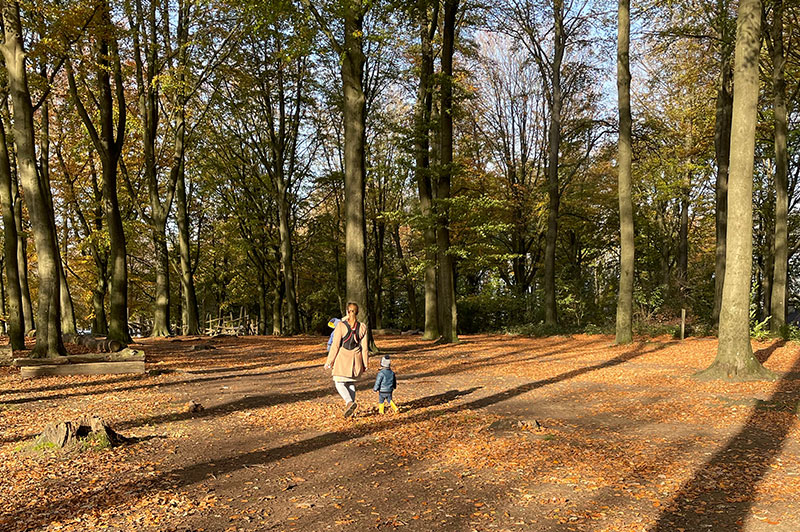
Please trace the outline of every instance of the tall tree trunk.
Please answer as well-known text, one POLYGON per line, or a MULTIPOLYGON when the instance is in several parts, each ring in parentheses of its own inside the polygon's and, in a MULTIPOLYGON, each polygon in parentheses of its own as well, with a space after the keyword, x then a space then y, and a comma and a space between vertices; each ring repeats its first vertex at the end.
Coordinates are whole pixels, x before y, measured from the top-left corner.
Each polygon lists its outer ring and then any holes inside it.
POLYGON ((630 0, 618 0, 618 35, 617 78, 619 121, 618 167, 618 183, 620 230, 620 277, 616 321, 616 344, 623 344, 632 342, 632 305, 635 256, 631 169, 632 163, 632 123, 630 103, 630 87, 631 79, 629 57, 630 29, 630 0))
MULTIPOLYGON (((22 313, 22 302, 17 250, 18 244, 17 226, 14 216, 14 195, 12 191, 12 175, 4 121, 3 119, 0 123, 0 202, 2 206, 2 218, 3 216, 5 270, 7 282, 8 306, 4 311, 11 348, 15 350, 24 349, 24 317, 22 313)), ((4 106, 7 99, 7 94, 3 90, 2 99, 4 106)))
POLYGON ((128 325, 128 279, 126 242, 117 193, 117 171, 125 135, 126 117, 126 106, 120 58, 108 3, 101 4, 101 17, 107 31, 97 44, 97 68, 96 73, 98 94, 92 99, 98 106, 100 129, 96 128, 80 97, 70 61, 66 62, 69 86, 77 110, 101 159, 103 180, 103 203, 110 243, 110 287, 109 338, 127 343, 131 341, 128 325), (111 79, 112 72, 114 77, 114 92, 112 92, 111 79), (115 114, 118 119, 115 127, 114 122, 115 114))
POLYGON ((775 158, 776 162, 775 177, 776 200, 775 207, 774 264, 770 311, 771 317, 771 330, 776 333, 781 331, 786 322, 786 305, 788 258, 788 189, 787 120, 786 91, 784 75, 785 63, 783 40, 783 0, 774 0, 771 34, 773 67, 773 103, 775 124, 774 139, 775 158))
POLYGON ((281 270, 279 266, 277 266, 274 273, 273 295, 272 310, 272 336, 279 336, 283 334, 283 318, 282 309, 284 289, 283 284, 283 278, 281 270))
POLYGON ((35 148, 33 111, 27 77, 18 2, 5 2, 3 9, 5 41, 0 47, 5 60, 14 112, 13 129, 18 161, 17 168, 31 219, 38 258, 39 291, 36 344, 33 351, 33 357, 51 357, 65 354, 61 336, 60 309, 60 291, 58 281, 58 254, 55 239, 55 228, 51 222, 54 218, 48 210, 47 194, 37 172, 35 148))
POLYGON ((280 168, 275 169, 280 171, 277 178, 278 198, 279 232, 280 238, 281 260, 284 282, 286 290, 287 316, 287 327, 286 334, 293 335, 300 332, 298 307, 295 286, 295 277, 293 263, 293 252, 288 185, 282 171, 283 162, 279 161, 280 168))
POLYGON ((266 281, 263 270, 259 275, 258 290, 258 314, 257 335, 266 335, 267 321, 267 313, 268 303, 266 281))
POLYGON ((26 231, 23 226, 22 213, 22 197, 17 193, 19 186, 13 174, 12 176, 12 188, 15 198, 14 204, 15 222, 17 225, 17 257, 22 306, 23 322, 24 320, 23 331, 26 332, 36 328, 35 321, 35 314, 33 308, 32 299, 28 277, 28 268, 27 249, 28 243, 26 231))
POLYGON ((430 138, 433 91, 432 83, 434 67, 434 60, 432 43, 438 24, 439 1, 433 2, 432 11, 429 16, 428 7, 430 2, 422 0, 418 3, 419 15, 419 28, 421 47, 421 56, 420 75, 415 112, 415 153, 416 163, 415 170, 419 193, 421 214, 423 219, 423 237, 425 253, 425 270, 424 281, 425 309, 424 339, 435 340, 440 336, 436 268, 436 234, 433 216, 433 195, 430 166, 430 138))
POLYGON ((734 95, 731 140, 731 163, 728 196, 728 242, 726 258, 726 274, 720 318, 718 351, 716 358, 709 368, 699 373, 698 377, 707 379, 720 378, 731 380, 740 380, 775 377, 772 373, 764 368, 753 354, 749 331, 749 299, 752 263, 752 191, 756 121, 759 84, 759 56, 761 41, 761 0, 741 0, 738 13, 735 58, 734 85, 737 91, 734 95))
MULTIPOLYGON (((685 303, 688 275, 688 260, 689 248, 688 244, 689 224, 689 210, 691 179, 691 171, 689 168, 691 164, 690 157, 687 161, 686 175, 680 189, 680 219, 677 260, 677 284, 679 304, 683 307, 685 303)), ((690 148, 691 134, 687 135, 687 148, 690 148)))
POLYGON ((366 176, 365 159, 366 101, 363 84, 365 57, 363 51, 363 20, 365 8, 361 0, 348 0, 344 9, 344 41, 341 71, 344 96, 344 119, 345 141, 344 153, 345 169, 345 203, 346 223, 345 227, 346 267, 346 289, 348 301, 356 302, 360 308, 359 321, 368 324, 369 346, 374 346, 371 331, 374 325, 374 320, 369 311, 369 291, 367 269, 365 203, 365 192, 366 176))
POLYGON ((558 324, 556 298, 555 271, 556 250, 558 231, 558 215, 560 203, 559 176, 559 157, 561 134, 561 117, 562 103, 561 70, 565 44, 563 23, 564 19, 564 7, 563 0, 553 0, 554 20, 554 38, 553 59, 551 65, 552 92, 551 97, 551 112, 548 136, 548 221, 546 239, 544 269, 545 325, 554 326, 558 324))
MULTIPOLYGON (((54 204, 51 192, 49 165, 50 157, 50 140, 49 133, 50 127, 49 102, 46 98, 41 107, 41 123, 39 139, 39 167, 40 179, 47 197, 48 211, 52 218, 51 223, 54 230, 54 239, 56 247, 57 258, 58 280, 60 292, 61 334, 73 334, 77 332, 73 304, 68 286, 64 264, 58 243, 58 235, 55 222, 54 204)), ((43 79, 47 79, 47 69, 43 67, 40 72, 43 79)), ((63 249, 66 253, 66 242, 63 249)))
POLYGON ((730 149, 731 123, 733 104, 732 84, 730 62, 731 50, 730 37, 727 29, 728 13, 728 0, 718 0, 718 20, 720 40, 720 82, 716 102, 715 131, 715 153, 717 165, 717 172, 715 188, 716 214, 715 280, 714 303, 712 313, 712 321, 715 326, 719 324, 719 318, 725 274, 725 262, 727 247, 727 205, 728 177, 730 157, 730 149))
POLYGON ((186 334, 190 335, 199 334, 198 311, 197 299, 194 280, 194 268, 192 264, 189 231, 190 227, 186 191, 184 164, 181 164, 176 185, 176 218, 178 229, 178 236, 181 273, 181 280, 184 300, 183 305, 186 334))
POLYGON ((451 180, 454 172, 453 163, 453 60, 456 29, 456 17, 460 0, 444 0, 441 65, 442 69, 440 139, 441 159, 437 187, 437 220, 436 235, 438 246, 438 289, 441 337, 443 341, 449 343, 458 342, 457 331, 457 316, 454 269, 455 265, 450 249, 450 209, 448 203, 451 193, 451 180))

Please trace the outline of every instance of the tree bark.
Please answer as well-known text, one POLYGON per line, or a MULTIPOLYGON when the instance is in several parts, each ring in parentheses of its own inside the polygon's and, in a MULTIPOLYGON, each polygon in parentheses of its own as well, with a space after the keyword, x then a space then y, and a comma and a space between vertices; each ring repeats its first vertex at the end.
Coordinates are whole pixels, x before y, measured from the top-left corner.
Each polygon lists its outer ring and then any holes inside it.
POLYGON ((15 198, 14 204, 15 222, 17 225, 17 236, 18 240, 17 251, 17 257, 22 303, 22 310, 24 323, 23 330, 26 333, 36 327, 32 299, 28 277, 28 268, 27 247, 28 245, 27 234, 23 226, 22 213, 22 197, 18 194, 19 186, 16 178, 12 175, 12 188, 15 198))
POLYGON ((272 336, 279 336, 283 334, 283 318, 282 307, 284 290, 282 273, 279 266, 275 268, 273 288, 272 315, 272 336))
POLYGON ((128 325, 128 279, 126 242, 117 193, 117 170, 124 140, 126 123, 126 106, 120 58, 108 3, 103 1, 100 15, 107 31, 101 36, 97 45, 97 68, 96 72, 98 93, 93 99, 98 105, 100 131, 96 128, 79 95, 71 63, 66 61, 69 86, 77 110, 100 157, 103 177, 103 205, 106 218, 110 244, 110 287, 109 338, 126 343, 131 341, 128 325), (112 72, 114 77, 114 92, 112 92, 111 78, 112 72), (114 123, 115 109, 117 117, 116 128, 114 123))
POLYGON ((60 292, 58 280, 58 255, 55 238, 55 228, 52 222, 54 218, 48 210, 47 194, 37 172, 35 148, 33 111, 27 77, 19 6, 17 2, 5 2, 3 9, 5 41, 0 47, 5 60, 14 112, 13 129, 18 161, 17 170, 24 192, 31 220, 38 257, 39 290, 36 344, 33 351, 33 357, 62 356, 65 352, 61 337, 60 292))
MULTIPOLYGON (((0 202, 2 206, 2 211, 4 234, 4 244, 5 270, 7 282, 8 304, 4 312, 7 316, 6 323, 11 347, 14 351, 24 349, 24 317, 22 313, 22 300, 17 251, 18 243, 17 227, 14 215, 14 195, 12 191, 12 175, 4 119, 0 123, 0 202)), ((2 97, 4 107, 7 100, 7 95, 4 90, 2 97)))
POLYGON ((749 299, 752 265, 752 193, 755 139, 759 85, 759 56, 761 41, 761 0, 741 0, 738 13, 735 58, 734 84, 736 91, 734 96, 731 138, 731 161, 728 197, 728 244, 726 256, 726 273, 720 317, 718 352, 715 360, 710 367, 698 374, 698 378, 709 379, 720 378, 730 380, 742 380, 775 377, 772 373, 764 368, 753 354, 749 331, 749 299))
POLYGON ((344 96, 344 118, 345 140, 344 154, 345 170, 345 195, 346 285, 347 299, 357 303, 360 310, 358 319, 368 325, 369 345, 373 347, 372 333, 374 317, 370 315, 369 308, 370 302, 367 269, 365 203, 366 168, 365 163, 366 100, 363 85, 365 58, 363 51, 363 20, 365 8, 361 0, 348 0, 344 9, 344 42, 341 72, 344 96))
POLYGON ((618 36, 617 77, 619 120, 618 167, 618 183, 620 230, 620 278, 616 319, 616 344, 623 344, 632 342, 632 309, 635 260, 634 230, 631 171, 632 163, 632 123, 630 103, 630 87, 631 79, 629 57, 630 29, 630 0, 618 0, 618 36))
POLYGON ((440 169, 437 186, 437 218, 436 235, 438 246, 438 287, 441 339, 447 343, 458 342, 457 331, 457 316, 454 269, 455 265, 450 249, 450 211, 448 203, 451 195, 451 182, 454 171, 453 162, 453 57, 454 53, 456 17, 460 0, 445 0, 443 18, 441 67, 442 71, 440 129, 440 169))
POLYGON ((717 172, 715 188, 716 214, 715 280, 714 303, 712 313, 712 321, 715 326, 719 324, 719 318, 725 274, 725 260, 727 248, 727 206, 728 178, 730 155, 730 142, 733 94, 732 93, 730 61, 731 51, 730 37, 727 28, 728 14, 728 0, 718 0, 718 20, 720 40, 720 83, 716 103, 715 130, 715 153, 717 165, 717 172))
POLYGON ((788 133, 785 77, 784 79, 785 61, 783 42, 783 0, 774 0, 771 34, 773 69, 773 103, 775 124, 774 139, 775 161, 775 187, 776 191, 774 249, 774 266, 770 309, 771 319, 770 324, 772 332, 779 333, 786 324, 786 309, 788 254, 788 169, 787 138, 788 133))
POLYGON ((421 54, 420 75, 415 112, 415 153, 416 163, 415 170, 419 193, 420 209, 423 221, 423 235, 425 262, 424 289, 425 299, 425 310, 424 339, 435 340, 440 336, 436 268, 436 232, 433 217, 433 196, 430 163, 430 136, 433 93, 432 81, 434 69, 434 62, 432 42, 438 25, 439 2, 434 2, 430 16, 427 1, 421 0, 418 5, 419 13, 419 29, 421 45, 421 54))
POLYGON ((553 0, 554 26, 553 57, 551 65, 551 112, 548 136, 548 221, 546 237, 544 268, 545 324, 549 326, 556 326, 558 322, 557 313, 555 275, 556 248, 558 232, 558 215, 560 203, 559 176, 559 155, 561 135, 561 118, 562 102, 561 69, 565 46, 564 29, 564 7, 563 0, 553 0))

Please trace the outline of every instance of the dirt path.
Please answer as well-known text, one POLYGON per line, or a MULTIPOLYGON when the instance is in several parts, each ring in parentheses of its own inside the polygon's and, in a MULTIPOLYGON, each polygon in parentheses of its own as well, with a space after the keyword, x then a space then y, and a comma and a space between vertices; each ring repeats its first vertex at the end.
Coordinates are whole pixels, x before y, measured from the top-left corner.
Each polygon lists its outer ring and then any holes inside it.
POLYGON ((796 345, 774 342, 756 346, 767 367, 785 374, 777 383, 696 383, 689 376, 713 360, 715 340, 651 341, 616 348, 606 336, 530 339, 473 335, 457 346, 435 347, 414 337, 379 337, 380 348, 392 354, 399 381, 396 397, 402 413, 378 416, 371 387, 378 359, 358 388, 360 408, 354 421, 341 418, 342 404, 322 366, 323 337, 144 340, 150 375, 54 378, 23 381, 9 369, 0 374, 0 500, 0 530, 233 530, 332 530, 485 531, 638 530, 799 531, 800 443, 796 408, 800 405, 800 352, 796 345), (46 423, 86 411, 104 416, 123 434, 140 438, 135 444, 112 450, 65 453, 20 450, 46 423), (202 412, 186 412, 190 399, 203 404, 202 412))

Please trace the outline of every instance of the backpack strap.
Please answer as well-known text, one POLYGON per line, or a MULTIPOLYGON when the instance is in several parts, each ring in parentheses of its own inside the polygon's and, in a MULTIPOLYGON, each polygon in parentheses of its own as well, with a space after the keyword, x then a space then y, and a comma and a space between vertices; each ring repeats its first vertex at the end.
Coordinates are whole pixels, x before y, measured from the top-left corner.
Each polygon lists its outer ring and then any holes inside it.
POLYGON ((347 335, 343 336, 342 340, 340 345, 343 345, 347 342, 352 338, 355 337, 355 343, 359 345, 364 336, 359 336, 360 323, 356 322, 355 328, 352 328, 347 320, 342 320, 348 331, 347 335))

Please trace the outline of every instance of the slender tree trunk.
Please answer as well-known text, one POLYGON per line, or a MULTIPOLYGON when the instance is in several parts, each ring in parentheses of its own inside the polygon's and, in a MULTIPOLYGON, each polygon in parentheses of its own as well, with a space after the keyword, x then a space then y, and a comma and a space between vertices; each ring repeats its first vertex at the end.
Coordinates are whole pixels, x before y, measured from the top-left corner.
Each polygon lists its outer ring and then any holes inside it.
POLYGON ((630 0, 618 0, 618 34, 617 79, 619 119, 618 170, 618 184, 620 227, 620 279, 617 305, 616 332, 616 344, 623 344, 632 342, 632 307, 635 260, 634 231, 631 170, 632 162, 632 123, 630 103, 630 85, 631 81, 629 57, 630 27, 630 0))
POLYGON ((258 309, 259 313, 258 316, 257 335, 266 335, 267 321, 267 310, 268 306, 266 282, 265 276, 263 272, 259 273, 258 292, 258 309))
POLYGON ((715 326, 719 324, 719 318, 725 274, 725 260, 727 248, 727 200, 731 126, 733 96, 732 92, 730 63, 731 49, 727 27, 728 13, 728 0, 718 0, 718 20, 721 46, 720 57, 720 83, 716 103, 715 132, 715 152, 717 164, 717 172, 715 189, 716 201, 716 239, 714 304, 712 314, 712 321, 715 326))
POLYGON ((300 332, 298 307, 295 286, 295 277, 293 265, 293 251, 289 201, 288 184, 284 178, 282 168, 283 164, 281 160, 279 175, 277 179, 279 228, 282 268, 286 292, 287 314, 287 327, 286 334, 293 335, 300 332))
POLYGON ((156 274, 154 312, 154 322, 151 336, 156 337, 170 336, 170 291, 169 268, 169 257, 165 232, 165 221, 154 216, 152 231, 152 239, 156 254, 156 274))
POLYGON ((272 315, 272 336, 279 336, 283 334, 283 316, 282 312, 284 288, 283 285, 283 277, 279 265, 275 271, 273 290, 272 315))
POLYGON ((28 242, 26 232, 23 227, 22 214, 22 197, 17 193, 18 187, 17 181, 12 175, 12 191, 14 191, 15 199, 14 203, 15 219, 17 226, 17 257, 22 304, 23 322, 23 331, 26 333, 36 327, 32 299, 28 277, 28 269, 27 248, 28 242))
POLYGON ((55 239, 55 228, 52 223, 53 217, 48 211, 47 192, 43 188, 36 166, 33 112, 27 78, 19 9, 17 2, 6 2, 3 6, 5 41, 1 47, 5 62, 14 111, 13 129, 18 161, 17 170, 24 192, 33 229, 38 258, 39 291, 36 344, 33 351, 33 357, 51 357, 65 354, 61 333, 58 274, 58 254, 55 239))
POLYGON ((753 353, 749 332, 749 301, 752 261, 752 191, 756 121, 759 86, 759 56, 761 41, 761 0, 741 0, 738 13, 735 58, 734 84, 737 90, 734 96, 731 139, 731 159, 728 198, 728 244, 726 258, 726 270, 720 319, 718 353, 710 367, 698 374, 698 378, 738 380, 775 377, 772 373, 764 368, 753 353))
POLYGON ((437 221, 436 234, 438 246, 438 287, 441 337, 444 342, 451 343, 458 342, 457 329, 457 316, 454 269, 455 265, 450 250, 450 211, 448 203, 451 193, 451 180, 454 172, 453 163, 453 59, 456 29, 455 24, 460 0, 445 0, 444 4, 441 63, 442 67, 440 138, 441 159, 437 187, 437 221))
POLYGON ((548 221, 546 239, 544 269, 545 325, 556 326, 558 322, 556 299, 555 270, 556 249, 558 232, 558 215, 560 203, 559 176, 559 157, 561 134, 561 116, 562 104, 561 69, 565 45, 563 24, 564 14, 564 7, 563 0, 553 0, 554 16, 554 47, 551 68, 552 79, 551 112, 548 136, 548 221))
POLYGON ((184 300, 183 304, 185 316, 184 321, 187 335, 199 334, 198 312, 197 299, 194 280, 194 272, 191 257, 191 250, 189 234, 190 227, 184 173, 185 175, 184 165, 181 164, 176 185, 176 218, 178 229, 178 236, 181 271, 181 280, 184 300))
POLYGON ((107 283, 105 271, 105 264, 97 264, 98 274, 92 294, 92 303, 94 315, 92 323, 92 333, 97 336, 106 336, 108 333, 108 326, 104 303, 105 297, 107 290, 107 283))
MULTIPOLYGON (((24 317, 22 313, 22 301, 17 251, 18 243, 17 227, 14 215, 14 195, 12 191, 12 180, 10 160, 4 122, 3 119, 0 123, 0 202, 2 206, 2 218, 3 216, 5 269, 8 291, 8 305, 4 312, 7 316, 6 322, 11 347, 14 351, 24 349, 24 317)), ((6 102, 7 96, 4 91, 1 101, 6 102)))
POLYGON ((433 195, 430 166, 430 137, 433 94, 432 82, 434 67, 434 62, 432 42, 438 25, 439 2, 434 2, 430 17, 428 11, 428 2, 423 0, 418 3, 419 15, 419 27, 421 46, 421 54, 420 77, 415 112, 415 150, 416 164, 415 168, 420 200, 420 208, 423 220, 423 240, 425 248, 425 270, 424 281, 425 309, 424 339, 435 340, 440 336, 436 268, 436 234, 433 216, 433 195))
POLYGON ((788 258, 788 190, 787 119, 786 92, 784 75, 785 63, 783 40, 783 0, 774 0, 771 34, 773 67, 773 104, 775 121, 774 144, 776 165, 775 174, 776 201, 775 208, 774 264, 770 311, 771 316, 770 329, 777 334, 786 324, 786 305, 788 258))
MULTIPOLYGON (((50 140, 49 133, 50 127, 49 102, 46 98, 41 107, 41 123, 39 139, 39 167, 40 179, 47 197, 48 211, 52 218, 51 223, 54 230, 54 240, 56 247, 57 258, 58 280, 60 292, 59 296, 61 309, 61 334, 76 334, 76 327, 73 304, 68 285, 63 261, 58 242, 58 234, 56 228, 54 206, 51 190, 49 167, 50 155, 50 140)), ((41 72, 42 78, 47 79, 47 71, 43 68, 41 72)), ((66 250, 66 242, 63 250, 66 250)))

